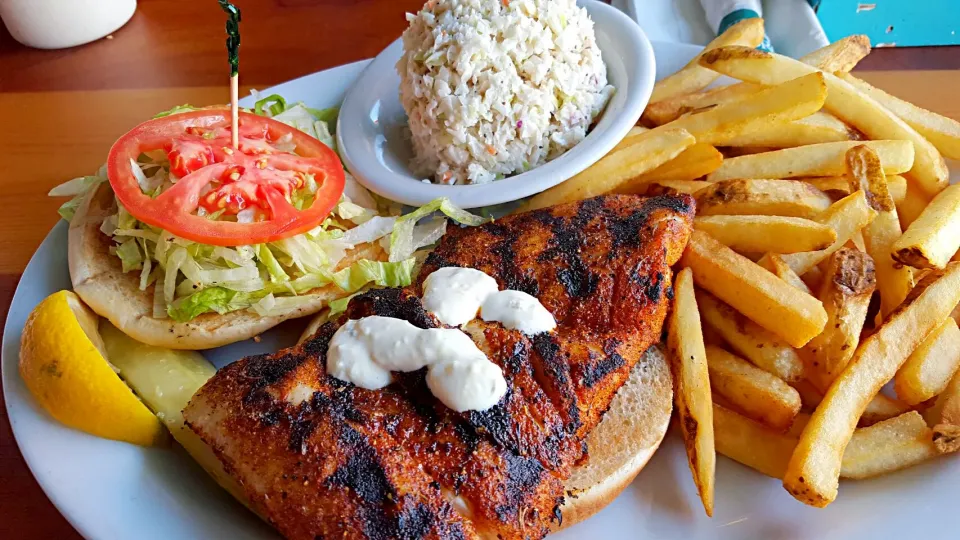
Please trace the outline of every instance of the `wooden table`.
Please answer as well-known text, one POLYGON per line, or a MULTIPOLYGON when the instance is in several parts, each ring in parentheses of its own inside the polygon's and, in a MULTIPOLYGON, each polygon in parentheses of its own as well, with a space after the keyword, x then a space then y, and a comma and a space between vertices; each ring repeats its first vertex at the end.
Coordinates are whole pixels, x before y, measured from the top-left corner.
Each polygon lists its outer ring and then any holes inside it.
MULTIPOLYGON (((48 189, 72 177, 91 173, 102 163, 113 140, 135 124, 178 103, 209 104, 227 100, 223 18, 214 1, 140 0, 139 10, 129 24, 109 38, 82 47, 61 51, 38 51, 19 46, 4 30, 0 35, 0 236, 0 325, 4 321, 14 290, 28 259, 58 218, 55 210, 61 201, 45 197, 48 189)), ((243 86, 261 88, 308 73, 375 55, 401 32, 405 25, 404 13, 418 9, 423 0, 239 0, 243 12, 241 70, 243 86)), ((861 64, 859 75, 898 96, 959 119, 960 108, 953 89, 960 88, 960 53, 957 48, 878 50, 861 64)), ((0 406, 0 538, 79 538, 47 499, 27 469, 14 442, 4 408, 0 406)))

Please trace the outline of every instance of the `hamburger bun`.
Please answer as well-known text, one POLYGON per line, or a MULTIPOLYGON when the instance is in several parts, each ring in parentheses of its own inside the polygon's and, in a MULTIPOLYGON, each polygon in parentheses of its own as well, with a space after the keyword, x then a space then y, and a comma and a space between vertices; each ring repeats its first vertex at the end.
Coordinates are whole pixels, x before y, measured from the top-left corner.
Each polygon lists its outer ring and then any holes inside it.
POLYGON ((664 437, 670 421, 673 405, 673 381, 668 360, 659 345, 651 346, 633 369, 627 382, 619 389, 603 419, 587 438, 589 456, 586 462, 574 468, 565 486, 565 501, 561 508, 563 518, 560 530, 588 519, 608 505, 630 484, 656 451, 664 437))
MULTIPOLYGON (((166 348, 199 350, 217 347, 254 337, 286 320, 315 314, 326 306, 328 302, 346 296, 345 292, 334 285, 314 289, 300 296, 311 298, 308 302, 279 315, 264 317, 249 309, 235 311, 224 314, 206 313, 186 322, 153 318, 154 285, 142 291, 139 287, 139 272, 122 273, 120 259, 109 253, 112 239, 100 231, 101 222, 116 211, 114 196, 109 184, 105 182, 90 192, 81 204, 70 224, 68 236, 68 261, 73 289, 87 305, 132 338, 147 344, 166 348)), ((377 243, 362 245, 350 252, 337 269, 346 267, 361 259, 383 259, 383 251, 377 243)))

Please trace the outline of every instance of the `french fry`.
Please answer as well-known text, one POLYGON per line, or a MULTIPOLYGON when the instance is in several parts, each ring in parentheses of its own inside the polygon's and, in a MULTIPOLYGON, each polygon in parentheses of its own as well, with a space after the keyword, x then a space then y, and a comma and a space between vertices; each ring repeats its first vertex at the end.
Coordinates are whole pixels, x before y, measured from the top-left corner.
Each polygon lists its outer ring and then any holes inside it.
POLYGON ((931 201, 932 197, 923 192, 919 187, 912 183, 908 183, 905 192, 903 200, 896 204, 899 218, 901 223, 901 230, 907 230, 912 223, 917 219, 931 201))
POLYGON ((900 175, 886 175, 886 177, 888 192, 895 205, 899 204, 906 198, 907 182, 906 178, 900 175))
POLYGON ((822 272, 818 266, 814 266, 806 272, 802 274, 799 274, 804 283, 812 290, 819 291, 822 283, 823 277, 822 272))
POLYGON ((668 347, 675 387, 675 403, 687 451, 690 468, 707 515, 712 517, 713 511, 715 471, 715 458, 711 390, 706 357, 698 309, 694 292, 692 272, 685 268, 677 274, 674 286, 674 305, 668 321, 668 347))
POLYGON ((829 257, 822 286, 818 295, 827 313, 827 323, 823 332, 811 340, 800 352, 807 362, 808 376, 821 388, 826 388, 846 366, 855 353, 866 318, 869 302, 876 285, 873 260, 868 254, 852 249, 842 248, 829 257))
POLYGON ((797 443, 797 438, 774 430, 714 402, 713 409, 714 428, 716 452, 772 478, 782 479, 791 455, 797 443))
POLYGON ((901 415, 909 411, 911 407, 899 400, 890 397, 882 393, 878 393, 868 404, 858 422, 858 427, 866 427, 901 415))
MULTIPOLYGON (((910 406, 898 400, 889 397, 882 393, 878 393, 870 401, 858 422, 858 426, 865 427, 900 415, 910 410, 910 406)), ((804 410, 814 410, 821 403, 824 393, 829 387, 819 388, 807 378, 790 384, 800 394, 804 410)))
POLYGON ((731 348, 754 365, 788 382, 799 381, 804 375, 804 365, 796 350, 768 331, 764 329, 712 295, 702 290, 697 290, 696 296, 701 316, 707 328, 718 333, 731 348))
POLYGON ((719 87, 705 91, 678 95, 667 99, 648 104, 641 118, 642 122, 658 126, 672 121, 686 114, 708 109, 717 105, 741 100, 749 97, 765 87, 748 83, 738 83, 732 85, 719 87))
MULTIPOLYGON (((910 174, 928 194, 936 194, 949 183, 949 171, 941 155, 931 143, 896 115, 840 78, 830 73, 823 73, 829 92, 824 108, 871 139, 887 139, 911 141, 915 148, 915 160, 910 174)), ((794 59, 745 47, 735 46, 715 49, 702 55, 700 59, 701 65, 744 81, 770 85, 778 84, 819 70, 794 59)))
POLYGON ((910 405, 920 404, 942 393, 947 387, 960 365, 960 330, 955 320, 947 316, 945 321, 929 335, 910 356, 894 377, 894 388, 899 399, 910 405))
POLYGON ((802 407, 801 411, 811 411, 815 409, 823 399, 823 393, 811 382, 806 378, 801 380, 789 383, 798 392, 801 397, 802 407))
POLYGON ((645 183, 656 181, 671 180, 687 181, 697 179, 709 174, 715 170, 722 164, 723 156, 714 146, 703 143, 698 143, 689 147, 672 160, 649 172, 637 178, 636 182, 645 183))
POLYGON ((953 263, 940 275, 921 281, 904 302, 875 333, 863 341, 847 367, 833 383, 803 432, 798 446, 791 458, 784 480, 784 487, 800 501, 818 507, 826 506, 836 498, 843 451, 850 441, 857 423, 870 401, 895 374, 910 354, 931 331, 943 321, 960 301, 960 263, 953 263))
POLYGON ((650 195, 677 194, 688 194, 693 195, 713 184, 705 181, 691 180, 656 180, 646 185, 646 188, 642 194, 650 195))
POLYGON ((783 339, 793 347, 801 347, 822 331, 826 322, 826 312, 818 300, 795 289, 753 262, 720 243, 704 232, 694 230, 680 264, 690 268, 697 284, 755 322, 783 339))
POLYGON ((653 103, 678 95, 700 91, 708 86, 718 78, 718 74, 699 65, 699 57, 709 50, 730 45, 743 45, 749 47, 755 47, 760 44, 764 36, 763 20, 758 18, 740 20, 708 44, 701 53, 680 70, 656 83, 649 101, 653 103))
POLYGON ((638 141, 637 137, 642 134, 648 132, 648 128, 641 126, 634 126, 629 130, 627 134, 613 149, 610 153, 618 151, 630 146, 638 141))
MULTIPOLYGON (((851 188, 851 178, 846 175, 834 176, 805 178, 801 179, 831 196, 839 198, 848 195, 857 190, 851 188)), ((900 205, 906 197, 907 183, 906 178, 900 175, 887 175, 886 178, 888 192, 895 205, 900 205)))
POLYGON ((688 132, 681 130, 660 130, 646 132, 636 137, 637 141, 625 148, 607 155, 589 168, 564 182, 533 197, 529 202, 526 209, 532 210, 585 199, 614 191, 622 184, 667 162, 695 143, 694 137, 688 132))
POLYGON ((836 74, 858 90, 876 101, 898 116, 905 122, 932 143, 943 156, 952 159, 960 159, 960 122, 948 117, 923 109, 889 94, 847 73, 836 74))
POLYGON ((863 229, 863 236, 867 253, 874 259, 876 270, 876 280, 881 302, 881 314, 884 318, 903 302, 914 285, 913 276, 909 269, 895 263, 891 256, 893 244, 901 237, 900 223, 893 200, 888 191, 888 182, 881 169, 879 159, 869 147, 857 146, 847 153, 847 163, 852 186, 863 191, 871 208, 877 212, 877 216, 863 229))
MULTIPOLYGON (((840 472, 841 478, 854 479, 863 479, 882 475, 913 466, 935 457, 938 453, 933 442, 934 432, 927 425, 919 413, 911 411, 894 418, 855 431, 843 454, 840 472)), ((798 437, 792 429, 786 433, 778 432, 722 406, 714 403, 714 427, 716 452, 773 478, 782 479, 787 469, 790 458, 798 443, 798 437)), ((798 426, 803 427, 802 416, 798 415, 798 426)))
POLYGON ((787 122, 807 117, 820 110, 827 96, 823 77, 815 73, 810 75, 785 82, 779 85, 762 89, 747 100, 721 104, 700 112, 686 115, 655 129, 683 129, 689 132, 701 143, 715 144, 744 134, 763 129, 771 123, 787 122))
POLYGON ((721 396, 747 416, 763 424, 782 431, 789 428, 801 406, 801 400, 798 392, 774 375, 716 346, 706 346, 706 353, 712 394, 721 396))
POLYGON ((892 246, 893 258, 903 264, 918 268, 943 268, 960 248, 960 184, 949 187, 936 196, 896 242, 892 246))
POLYGON ((707 180, 714 182, 739 178, 759 178, 776 179, 842 175, 846 173, 845 154, 851 147, 864 144, 872 148, 880 157, 885 174, 898 174, 908 171, 913 166, 914 158, 913 144, 908 141, 894 140, 874 140, 872 141, 850 141, 823 143, 735 157, 726 159, 720 167, 708 176, 707 180))
POLYGON ((776 275, 790 285, 807 294, 813 295, 811 290, 807 285, 783 260, 777 253, 766 253, 761 259, 757 261, 757 264, 776 275))
POLYGON ((832 115, 821 112, 817 112, 809 116, 789 122, 771 122, 761 128, 748 131, 739 135, 727 136, 720 136, 714 139, 713 143, 720 146, 760 146, 774 148, 785 148, 830 142, 854 140, 859 139, 859 133, 852 129, 832 115))
POLYGON ((813 217, 820 214, 831 206, 832 201, 827 195, 804 182, 789 180, 740 179, 717 182, 697 193, 697 205, 698 215, 704 216, 717 215, 769 215, 795 217, 813 217))
POLYGON ((760 252, 789 253, 819 250, 830 246, 836 239, 836 235, 832 229, 827 226, 808 219, 793 217, 758 215, 709 215, 695 218, 694 227, 708 233, 720 242, 738 252, 760 252))
POLYGON ((953 378, 945 390, 938 397, 933 407, 929 408, 924 414, 929 424, 934 426, 934 443, 941 453, 955 452, 960 450, 960 371, 953 378))
POLYGON ((864 479, 879 476, 913 466, 939 455, 933 441, 934 433, 917 411, 910 411, 894 418, 877 423, 871 426, 855 430, 843 454, 840 472, 841 477, 851 479, 864 479))
POLYGON ((827 210, 817 217, 817 221, 828 226, 834 230, 837 235, 837 240, 829 247, 823 250, 789 254, 785 254, 781 257, 797 274, 802 276, 812 268, 828 258, 832 254, 845 245, 851 237, 862 229, 873 220, 876 215, 876 211, 870 208, 862 191, 858 191, 835 203, 827 210))
POLYGON ((869 39, 866 35, 852 35, 836 41, 822 48, 812 52, 800 58, 801 62, 818 68, 826 72, 849 72, 855 67, 857 63, 869 54, 871 50, 871 45, 869 39))

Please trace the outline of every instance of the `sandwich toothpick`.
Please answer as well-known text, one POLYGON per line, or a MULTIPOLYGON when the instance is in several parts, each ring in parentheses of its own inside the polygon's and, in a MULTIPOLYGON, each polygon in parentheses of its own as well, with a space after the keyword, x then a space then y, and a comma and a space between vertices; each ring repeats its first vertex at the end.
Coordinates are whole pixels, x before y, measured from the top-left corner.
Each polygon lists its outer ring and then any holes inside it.
POLYGON ((220 6, 228 16, 226 24, 228 60, 230 67, 231 129, 232 137, 232 145, 234 149, 238 149, 239 138, 238 101, 239 97, 238 82, 240 37, 239 30, 239 24, 241 20, 241 14, 239 8, 226 0, 218 0, 220 6))

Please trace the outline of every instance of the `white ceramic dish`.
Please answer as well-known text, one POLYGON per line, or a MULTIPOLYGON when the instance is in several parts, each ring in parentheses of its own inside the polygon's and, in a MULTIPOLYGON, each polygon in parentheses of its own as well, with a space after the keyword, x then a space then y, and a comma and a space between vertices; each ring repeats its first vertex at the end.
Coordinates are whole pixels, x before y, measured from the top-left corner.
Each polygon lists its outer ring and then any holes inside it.
POLYGON ((339 151, 350 172, 367 188, 387 198, 417 207, 439 197, 446 197, 462 207, 472 208, 509 202, 543 191, 571 177, 591 165, 612 149, 638 120, 651 94, 655 76, 655 61, 652 47, 640 28, 622 12, 596 0, 580 0, 594 21, 598 44, 608 71, 608 77, 616 92, 599 121, 581 143, 555 160, 527 172, 487 184, 450 186, 424 182, 410 170, 409 164, 413 155, 407 128, 407 118, 398 98, 400 79, 394 68, 402 53, 402 40, 396 40, 379 55, 351 88, 341 110, 337 132, 339 151))
MULTIPOLYGON (((47 295, 70 286, 66 260, 66 225, 62 222, 52 230, 27 267, 13 300, 2 338, 2 379, 8 414, 19 447, 35 477, 55 505, 86 538, 101 540, 265 539, 277 537, 274 532, 226 494, 185 454, 177 450, 147 449, 93 437, 58 424, 35 404, 17 373, 20 334, 28 313, 47 295)), ((716 512, 714 519, 705 518, 691 480, 680 438, 673 432, 634 482, 614 502, 591 519, 552 537, 559 540, 640 538, 698 540, 880 540, 890 538, 956 537, 943 518, 952 516, 960 496, 960 459, 947 458, 876 480, 842 483, 839 500, 823 511, 803 506, 786 493, 779 483, 722 457, 718 458, 716 512)), ((335 106, 368 62, 360 62, 297 79, 268 90, 315 107, 335 106)), ((219 367, 242 356, 269 351, 293 343, 305 323, 295 321, 266 334, 262 343, 244 342, 206 352, 206 356, 219 367)), ((661 77, 680 67, 698 52, 698 47, 654 43, 661 77)))

